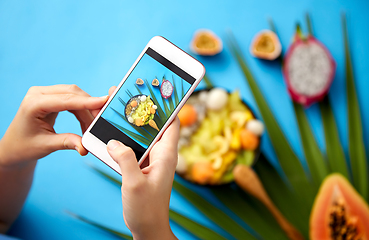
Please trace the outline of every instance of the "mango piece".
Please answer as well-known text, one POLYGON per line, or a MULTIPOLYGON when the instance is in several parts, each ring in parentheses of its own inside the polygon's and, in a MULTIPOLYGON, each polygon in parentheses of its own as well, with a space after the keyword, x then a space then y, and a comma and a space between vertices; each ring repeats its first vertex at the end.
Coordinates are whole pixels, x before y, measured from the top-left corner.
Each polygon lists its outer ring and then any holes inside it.
POLYGON ((237 151, 241 149, 241 137, 240 139, 241 130, 243 129, 239 128, 237 129, 233 132, 232 139, 230 144, 230 148, 237 151))
POLYGON ((210 181, 210 183, 215 184, 220 183, 220 181, 223 175, 228 169, 229 166, 233 163, 237 156, 237 153, 234 151, 229 151, 223 155, 223 159, 222 163, 223 163, 221 167, 215 171, 210 181))

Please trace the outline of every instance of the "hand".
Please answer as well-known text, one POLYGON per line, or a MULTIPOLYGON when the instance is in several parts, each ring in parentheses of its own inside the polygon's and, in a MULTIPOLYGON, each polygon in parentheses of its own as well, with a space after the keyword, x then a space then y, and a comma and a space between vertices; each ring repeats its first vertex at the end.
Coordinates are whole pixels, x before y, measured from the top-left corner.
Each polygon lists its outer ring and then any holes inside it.
MULTIPOLYGON (((0 142, 0 165, 4 167, 14 166, 18 166, 24 163, 31 162, 41 158, 57 150, 66 149, 75 149, 82 155, 87 155, 87 150, 81 145, 81 136, 70 133, 57 134, 53 128, 57 116, 60 111, 68 111, 74 114, 80 123, 82 131, 85 131, 108 99, 108 96, 102 97, 92 97, 75 85, 54 85, 56 86, 38 87, 31 87, 27 93, 14 119, 0 142)), ((115 89, 112 88, 110 92, 115 89)))
POLYGON ((150 166, 140 169, 133 150, 119 142, 114 140, 109 141, 108 146, 108 151, 112 158, 119 164, 122 174, 122 191, 123 213, 124 219, 127 226, 132 232, 134 239, 176 239, 171 230, 169 224, 169 203, 173 180, 178 157, 178 152, 177 148, 179 133, 179 120, 177 117, 164 133, 159 141, 153 147, 149 155, 150 166))

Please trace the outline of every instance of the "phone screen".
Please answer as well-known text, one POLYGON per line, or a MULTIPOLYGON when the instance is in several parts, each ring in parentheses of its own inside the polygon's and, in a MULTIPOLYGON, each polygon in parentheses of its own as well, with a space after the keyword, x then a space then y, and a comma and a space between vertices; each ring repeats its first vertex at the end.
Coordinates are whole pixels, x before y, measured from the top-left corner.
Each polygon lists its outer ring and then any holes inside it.
POLYGON ((137 160, 140 159, 171 115, 181 101, 196 79, 191 76, 167 59, 149 47, 147 50, 104 111, 90 131, 92 134, 106 144, 112 139, 118 140, 133 149, 136 155, 137 160))

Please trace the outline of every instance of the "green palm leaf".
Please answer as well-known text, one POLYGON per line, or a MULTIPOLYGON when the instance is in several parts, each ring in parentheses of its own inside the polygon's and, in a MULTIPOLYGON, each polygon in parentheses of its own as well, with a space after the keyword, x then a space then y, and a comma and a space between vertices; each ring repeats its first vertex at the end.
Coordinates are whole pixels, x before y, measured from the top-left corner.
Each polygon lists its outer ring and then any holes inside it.
MULTIPOLYGON (((349 175, 348 171, 345 157, 343 149, 340 141, 336 123, 328 96, 326 96, 319 104, 322 118, 325 136, 326 148, 327 156, 330 169, 333 172, 338 172, 345 176, 349 179, 349 175)), ((306 16, 306 20, 309 34, 313 36, 313 33, 311 21, 309 14, 307 12, 306 16)))
POLYGON ((131 99, 133 96, 134 95, 130 92, 131 91, 127 89, 126 92, 129 96, 131 99))
POLYGON ((67 211, 68 214, 77 219, 93 226, 98 228, 102 230, 110 233, 123 239, 130 240, 134 239, 133 238, 132 236, 125 234, 121 232, 117 231, 105 226, 88 219, 84 217, 71 212, 67 211))
POLYGON ((172 76, 173 85, 174 89, 174 94, 173 92, 174 96, 175 106, 178 106, 179 102, 178 92, 175 81, 173 74, 172 76))
POLYGON ((270 213, 260 201, 248 196, 242 192, 234 190, 228 186, 221 186, 212 188, 212 193, 227 207, 231 210, 241 219, 248 225, 257 232, 264 239, 288 239, 288 238, 270 213), (265 231, 266 228, 269 231, 265 231))
POLYGON ((225 230, 235 238, 238 239, 257 239, 248 232, 230 217, 228 215, 211 204, 199 195, 188 188, 181 184, 177 181, 173 181, 173 188, 185 198, 192 204, 201 212, 205 215, 211 220, 219 226, 225 230))
POLYGON ((286 182, 282 178, 276 170, 269 162, 266 158, 264 154, 261 154, 258 160, 254 166, 254 168, 270 198, 271 198, 273 202, 286 218, 297 228, 298 228, 305 238, 308 239, 309 231, 309 225, 310 207, 304 207, 301 203, 301 199, 286 182))
POLYGON ((121 102, 124 107, 126 106, 126 102, 121 99, 123 98, 119 97, 118 96, 118 100, 121 102))
POLYGON ((173 99, 173 95, 167 99, 169 103, 169 108, 170 114, 173 112, 175 107, 174 106, 173 99))
POLYGON ((174 222, 192 234, 196 237, 200 239, 224 240, 226 240, 227 239, 212 230, 208 228, 203 226, 196 222, 172 210, 170 210, 169 213, 170 220, 174 222))
POLYGON ((293 102, 296 117, 299 129, 301 139, 306 160, 308 164, 311 174, 313 180, 317 189, 323 180, 328 174, 328 168, 326 162, 313 134, 309 123, 304 110, 300 104, 293 102))
POLYGON ((183 83, 185 80, 182 79, 181 84, 181 90, 182 98, 181 98, 182 100, 185 95, 183 83))
POLYGON ((304 207, 310 208, 312 206, 315 190, 312 186, 297 156, 293 151, 280 127, 275 119, 273 114, 270 109, 251 72, 249 69, 234 37, 230 34, 229 43, 232 53, 236 59, 250 87, 263 119, 280 164, 287 177, 302 201, 304 202, 304 207))
POLYGON ((348 131, 349 145, 349 153, 351 165, 353 180, 354 185, 358 191, 363 197, 364 199, 368 199, 368 186, 367 163, 365 149, 362 132, 363 132, 361 119, 360 108, 356 92, 352 62, 350 52, 346 22, 346 18, 344 14, 342 14, 342 23, 344 43, 345 53, 346 80, 347 94, 348 131))
POLYGON ((207 75, 204 75, 203 79, 206 86, 206 88, 210 89, 214 87, 211 81, 208 77, 207 75))
POLYGON ((166 116, 157 99, 150 84, 148 82, 146 78, 144 81, 149 90, 151 97, 157 105, 157 112, 160 118, 162 119, 166 119, 166 116))
MULTIPOLYGON (((308 164, 311 176, 315 184, 315 191, 316 191, 325 177, 328 173, 328 169, 323 154, 319 148, 308 121, 305 112, 303 108, 300 104, 293 102, 294 109, 297 122, 304 152, 306 160, 308 164)), ((277 34, 275 25, 270 18, 269 22, 271 29, 277 34)), ((282 53, 279 59, 283 59, 282 53)))

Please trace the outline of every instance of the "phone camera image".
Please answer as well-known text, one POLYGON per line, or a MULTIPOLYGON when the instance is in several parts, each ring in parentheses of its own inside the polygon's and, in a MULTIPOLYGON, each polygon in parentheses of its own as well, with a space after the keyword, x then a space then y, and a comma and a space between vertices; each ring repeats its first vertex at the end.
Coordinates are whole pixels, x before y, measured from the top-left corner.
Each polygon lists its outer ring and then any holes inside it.
POLYGON ((136 154, 137 159, 139 159, 156 137, 194 82, 194 78, 152 49, 148 48, 147 50, 106 108, 90 131, 94 135, 106 144, 111 139, 119 140, 134 150, 136 154))

